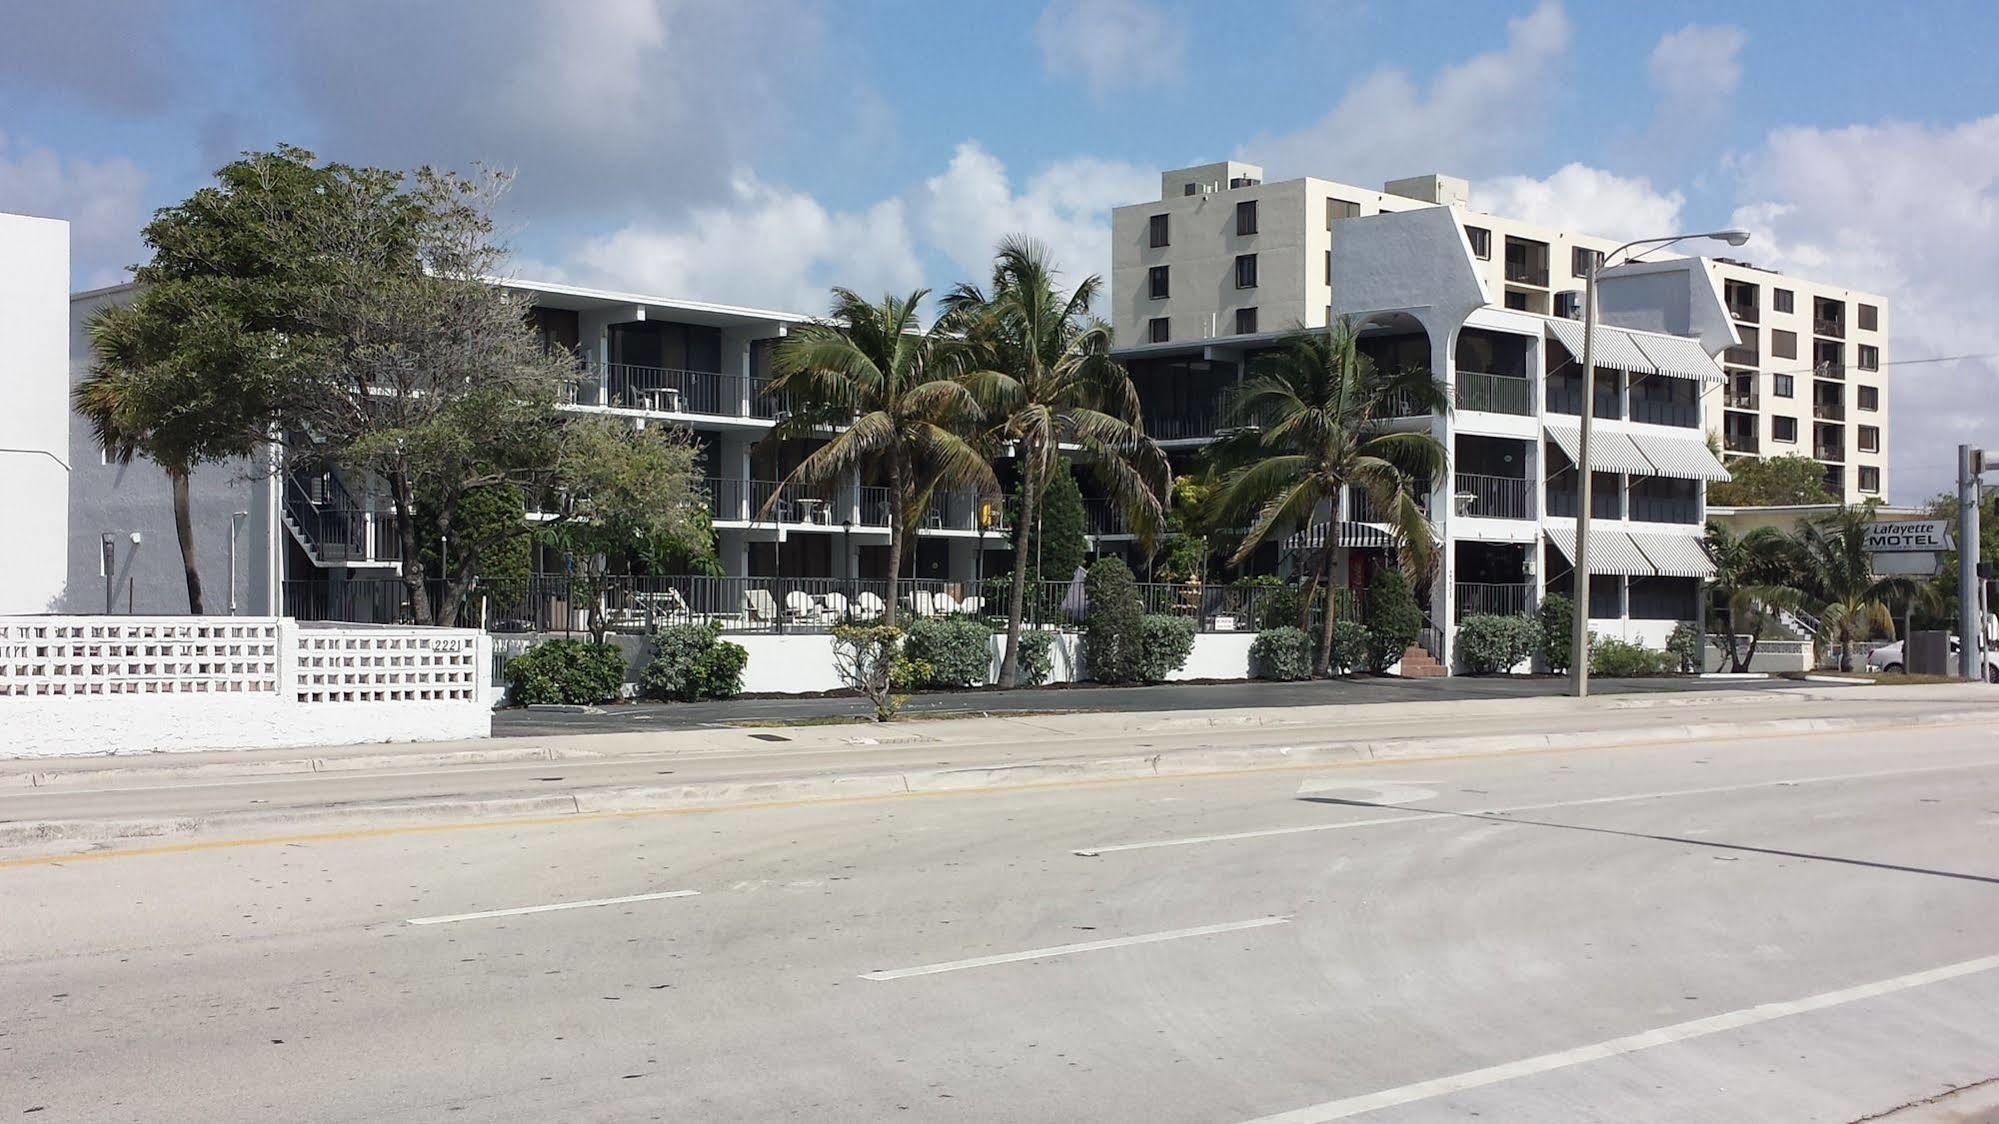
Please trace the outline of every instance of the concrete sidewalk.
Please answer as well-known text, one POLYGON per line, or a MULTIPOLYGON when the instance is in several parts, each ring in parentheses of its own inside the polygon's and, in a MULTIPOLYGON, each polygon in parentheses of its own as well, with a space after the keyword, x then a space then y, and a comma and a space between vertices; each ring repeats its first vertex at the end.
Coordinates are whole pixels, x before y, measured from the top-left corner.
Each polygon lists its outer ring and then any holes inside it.
POLYGON ((1999 721, 1999 696, 1980 684, 1890 688, 1805 685, 1781 691, 1692 693, 1591 699, 1537 698, 1211 711, 1070 714, 788 728, 669 731, 433 745, 336 747, 320 750, 155 755, 0 763, 0 846, 48 851, 158 839, 280 834, 297 831, 513 817, 596 815, 1038 785, 1631 744, 1874 729, 1912 731, 1923 725, 1999 721))

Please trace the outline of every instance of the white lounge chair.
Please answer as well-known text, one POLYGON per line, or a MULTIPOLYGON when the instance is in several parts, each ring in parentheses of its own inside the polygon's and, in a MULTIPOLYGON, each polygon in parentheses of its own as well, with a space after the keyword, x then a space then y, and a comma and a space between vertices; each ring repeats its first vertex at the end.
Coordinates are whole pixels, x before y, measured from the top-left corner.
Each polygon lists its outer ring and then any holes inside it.
POLYGON ((872 591, 858 593, 854 600, 855 614, 858 619, 871 620, 879 618, 885 610, 885 605, 880 596, 872 591))
POLYGON ((980 615, 984 609, 984 598, 976 594, 965 596, 958 606, 958 611, 964 614, 973 616, 980 615))
POLYGON ((849 611, 849 602, 845 594, 834 590, 824 595, 821 599, 825 615, 828 620, 838 622, 846 619, 849 611))
POLYGON ((778 618, 778 609, 774 598, 768 589, 759 588, 745 590, 743 607, 748 621, 753 624, 775 624, 778 618))
POLYGON ((953 615, 960 611, 959 605, 953 596, 947 592, 934 593, 932 605, 936 616, 946 616, 953 615))
POLYGON ((919 589, 909 594, 906 599, 906 603, 914 615, 920 618, 927 618, 934 615, 934 603, 933 596, 930 591, 919 589))
POLYGON ((816 621, 820 615, 819 605, 812 595, 802 590, 793 590, 786 595, 785 602, 788 620, 801 623, 811 623, 816 621))

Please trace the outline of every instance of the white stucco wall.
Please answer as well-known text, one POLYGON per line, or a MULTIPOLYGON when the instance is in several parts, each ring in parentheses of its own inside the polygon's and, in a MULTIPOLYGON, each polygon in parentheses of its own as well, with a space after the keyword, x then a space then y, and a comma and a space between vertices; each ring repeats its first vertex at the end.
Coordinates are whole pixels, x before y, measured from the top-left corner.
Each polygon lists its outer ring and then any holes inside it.
POLYGON ((8 545, 0 554, 0 613, 39 613, 56 609, 63 593, 67 560, 69 464, 68 415, 68 348, 64 316, 69 280, 69 224, 56 220, 0 213, 0 404, 0 495, 4 495, 8 545))

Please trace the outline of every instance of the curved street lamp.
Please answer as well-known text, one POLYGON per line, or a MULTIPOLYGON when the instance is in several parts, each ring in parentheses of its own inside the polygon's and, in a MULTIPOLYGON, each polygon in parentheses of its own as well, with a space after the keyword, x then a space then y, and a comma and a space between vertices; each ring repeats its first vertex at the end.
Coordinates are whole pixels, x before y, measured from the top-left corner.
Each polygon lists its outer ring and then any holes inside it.
POLYGON ((1749 242, 1750 233, 1739 228, 1632 240, 1593 260, 1585 275, 1583 373, 1583 392, 1579 412, 1578 472, 1579 480, 1573 564, 1574 582, 1574 611, 1572 649, 1572 692, 1576 698, 1588 697, 1589 667, 1590 569, 1586 544, 1592 513, 1592 474, 1590 444, 1595 393, 1594 339, 1598 314, 1596 287, 1598 272, 1611 267, 1616 256, 1639 247, 1655 249, 1690 239, 1715 239, 1737 247, 1749 242))

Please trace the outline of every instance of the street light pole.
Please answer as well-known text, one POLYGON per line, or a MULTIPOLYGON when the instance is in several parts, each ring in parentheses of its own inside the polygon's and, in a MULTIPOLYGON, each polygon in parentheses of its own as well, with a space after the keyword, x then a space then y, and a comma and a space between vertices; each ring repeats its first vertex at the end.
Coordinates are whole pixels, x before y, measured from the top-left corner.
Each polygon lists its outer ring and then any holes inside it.
POLYGON ((1594 341, 1598 317, 1597 282, 1599 272, 1609 267, 1616 256, 1637 247, 1660 248, 1680 241, 1697 238, 1719 239, 1737 247, 1747 242, 1750 236, 1745 230, 1728 230, 1632 240, 1593 260, 1585 273, 1582 401, 1579 410, 1579 434, 1577 454, 1578 496, 1573 558, 1574 592, 1572 650, 1572 694, 1579 699, 1588 697, 1589 667, 1590 568, 1587 543, 1592 513, 1592 467, 1590 445, 1596 385, 1594 341))

